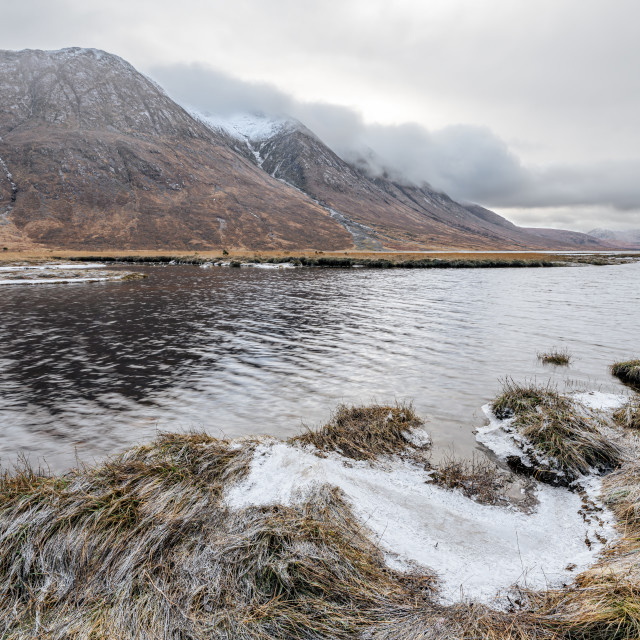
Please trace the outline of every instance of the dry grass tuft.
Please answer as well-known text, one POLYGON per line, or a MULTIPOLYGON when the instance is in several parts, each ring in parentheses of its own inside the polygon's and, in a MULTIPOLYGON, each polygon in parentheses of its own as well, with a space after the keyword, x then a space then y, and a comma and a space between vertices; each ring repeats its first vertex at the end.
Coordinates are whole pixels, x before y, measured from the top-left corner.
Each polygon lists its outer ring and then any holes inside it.
POLYGON ((640 389, 640 360, 636 359, 623 362, 614 363, 611 367, 611 373, 625 383, 637 389, 640 389))
POLYGON ((546 352, 541 352, 537 354, 538 359, 547 364, 551 364, 559 366, 568 366, 573 358, 567 349, 562 349, 554 348, 546 352))
POLYGON ((345 639, 372 633, 380 625, 419 614, 424 618, 439 611, 428 599, 435 585, 433 576, 404 576, 390 570, 364 527, 353 517, 339 490, 324 486, 298 505, 257 507, 230 512, 221 499, 221 488, 242 476, 249 460, 246 450, 230 449, 226 443, 203 436, 163 436, 154 444, 132 450, 102 466, 78 470, 62 478, 46 477, 25 469, 3 478, 0 490, 0 586, 3 595, 0 610, 0 636, 6 640, 49 638, 110 640, 172 638, 191 640, 206 638, 264 640, 268 638, 345 639))
POLYGON ((425 424, 415 413, 410 405, 400 405, 392 406, 380 405, 351 407, 342 404, 336 410, 327 424, 317 430, 310 430, 287 441, 293 444, 313 445, 320 451, 335 451, 346 457, 357 460, 372 460, 380 456, 401 453, 409 449, 427 449, 427 444, 415 444, 412 438, 412 430, 420 428, 425 424))
MULTIPOLYGON (((599 431, 596 416, 588 414, 588 409, 560 394, 550 386, 520 385, 511 380, 505 380, 503 393, 494 400, 492 407, 494 414, 500 419, 513 418, 511 426, 517 434, 517 440, 524 452, 533 462, 537 479, 552 483, 569 484, 582 475, 594 471, 605 472, 619 465, 622 453, 618 446, 612 442, 599 431)), ((518 471, 525 471, 524 466, 519 466, 518 471)))
POLYGON ((465 496, 483 504, 504 504, 509 502, 506 495, 510 486, 513 482, 513 477, 505 473, 484 457, 473 457, 472 460, 459 459, 452 456, 443 460, 434 470, 431 477, 436 484, 449 488, 460 490, 465 496))
POLYGON ((624 405, 619 409, 613 413, 613 420, 619 425, 626 428, 640 430, 640 401, 636 400, 631 400, 624 405))

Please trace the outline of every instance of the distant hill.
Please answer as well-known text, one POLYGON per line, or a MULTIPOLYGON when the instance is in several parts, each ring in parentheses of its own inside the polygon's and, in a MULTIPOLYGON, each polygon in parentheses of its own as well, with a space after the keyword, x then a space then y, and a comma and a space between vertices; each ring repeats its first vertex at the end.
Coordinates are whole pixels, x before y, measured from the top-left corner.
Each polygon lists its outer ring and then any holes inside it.
POLYGON ((617 230, 613 230, 602 228, 597 228, 588 232, 589 235, 603 241, 618 245, 624 247, 626 246, 640 248, 640 229, 617 230))
POLYGON ((537 249, 608 248, 606 241, 579 233, 520 228, 494 213, 476 205, 463 205, 425 185, 417 186, 368 175, 365 167, 346 163, 301 123, 286 118, 275 120, 247 115, 231 119, 195 117, 164 94, 163 90, 121 58, 98 50, 73 48, 56 51, 0 51, 0 242, 3 246, 102 249, 217 249, 222 247, 252 249, 345 249, 356 247, 375 249, 537 249))

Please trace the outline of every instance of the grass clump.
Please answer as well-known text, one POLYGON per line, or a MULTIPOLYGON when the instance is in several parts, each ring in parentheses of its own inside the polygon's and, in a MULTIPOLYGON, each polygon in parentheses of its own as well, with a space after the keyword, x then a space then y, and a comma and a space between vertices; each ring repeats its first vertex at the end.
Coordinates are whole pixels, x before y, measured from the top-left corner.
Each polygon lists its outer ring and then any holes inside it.
POLYGON ((380 456, 401 453, 408 449, 424 449, 429 445, 425 434, 421 441, 414 438, 411 431, 422 428, 424 423, 413 410, 409 404, 392 406, 385 405, 357 406, 340 405, 336 410, 327 424, 316 430, 310 430, 287 441, 293 444, 313 445, 319 450, 324 452, 335 451, 346 457, 357 460, 372 460, 380 456))
POLYGON ((99 467, 79 469, 59 479, 25 469, 4 476, 0 485, 0 586, 3 595, 0 610, 0 634, 3 639, 51 638, 107 640, 173 638, 188 640, 211 638, 230 640, 302 639, 374 637, 376 627, 419 614, 424 621, 439 610, 428 599, 434 587, 433 575, 407 576, 391 571, 363 525, 355 519, 338 489, 324 486, 292 506, 277 505, 230 510, 221 499, 221 488, 242 476, 249 461, 248 451, 204 436, 164 436, 154 444, 137 448, 99 467))
POLYGON ((627 361, 614 363, 611 367, 611 373, 625 383, 637 389, 640 389, 640 360, 636 359, 627 361))
POLYGON ((640 430, 640 402, 636 400, 631 400, 613 413, 613 420, 619 425, 626 428, 640 430))
POLYGON ((538 359, 542 361, 545 364, 551 364, 559 366, 568 366, 572 359, 572 357, 568 350, 554 348, 546 352, 541 352, 537 354, 538 359))
POLYGON ((550 591, 542 595, 542 608, 546 625, 555 631, 553 638, 564 638, 579 640, 637 640, 640 636, 640 587, 637 583, 621 580, 619 576, 590 573, 581 576, 574 587, 562 590, 550 591))
POLYGON ((499 469, 485 457, 479 458, 474 456, 471 460, 459 459, 452 456, 443 460, 433 471, 431 477, 436 484, 449 488, 460 490, 465 496, 483 504, 503 504, 508 502, 506 495, 509 487, 513 482, 513 478, 499 469))
POLYGON ((144 273, 136 272, 132 272, 122 275, 120 278, 121 281, 129 281, 148 278, 148 274, 144 273))
MULTIPOLYGON (((622 455, 618 446, 609 440, 598 430, 596 416, 590 416, 585 407, 561 395, 551 387, 532 384, 522 386, 508 379, 504 384, 503 393, 493 401, 492 410, 499 419, 512 418, 509 428, 515 432, 514 439, 533 464, 533 474, 542 481, 564 485, 569 484, 580 476, 594 471, 603 472, 619 465, 622 455)), ((507 459, 516 471, 527 472, 527 465, 520 460, 507 459)))

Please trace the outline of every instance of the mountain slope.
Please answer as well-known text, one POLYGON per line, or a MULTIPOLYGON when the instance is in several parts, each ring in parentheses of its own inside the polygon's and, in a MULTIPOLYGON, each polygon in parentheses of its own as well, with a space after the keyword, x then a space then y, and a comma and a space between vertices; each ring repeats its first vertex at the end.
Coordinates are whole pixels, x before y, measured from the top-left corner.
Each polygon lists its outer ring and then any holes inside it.
POLYGON ((373 249, 540 249, 609 248, 606 242, 583 234, 519 228, 494 213, 475 205, 464 206, 426 186, 418 187, 370 175, 340 158, 299 121, 244 116, 231 122, 193 117, 123 59, 97 50, 72 48, 59 51, 0 51, 0 242, 1 246, 106 249, 308 249, 340 250, 354 247, 373 249))
POLYGON ((227 143, 274 177, 296 187, 327 208, 353 235, 355 244, 362 248, 423 249, 428 248, 507 249, 538 249, 609 248, 606 243, 582 233, 519 228, 495 213, 476 205, 465 206, 426 186, 418 187, 379 177, 371 177, 360 167, 354 166, 343 160, 302 124, 294 120, 277 120, 245 114, 228 119, 203 118, 211 127, 226 139, 227 143))
POLYGON ((597 228, 588 232, 588 235, 607 242, 614 243, 620 246, 625 247, 636 248, 640 247, 640 229, 613 230, 602 228, 597 228))
POLYGON ((224 138, 193 118, 158 87, 120 58, 100 51, 74 48, 53 52, 40 51, 0 52, 0 240, 3 244, 87 248, 164 248, 201 249, 228 246, 260 249, 299 248, 321 246, 332 250, 351 247, 351 235, 323 209, 297 190, 280 183, 229 147, 224 138))

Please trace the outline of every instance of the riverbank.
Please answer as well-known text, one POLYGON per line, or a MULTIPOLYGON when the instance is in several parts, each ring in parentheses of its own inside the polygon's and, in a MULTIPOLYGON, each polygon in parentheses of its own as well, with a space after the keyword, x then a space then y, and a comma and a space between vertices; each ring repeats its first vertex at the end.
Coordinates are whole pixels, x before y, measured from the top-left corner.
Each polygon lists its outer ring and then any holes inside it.
POLYGON ((431 253, 353 252, 266 252, 252 253, 240 251, 220 252, 198 252, 187 254, 156 251, 112 251, 105 253, 66 251, 52 251, 45 255, 40 252, 7 252, 0 255, 0 265, 21 264, 41 264, 53 261, 84 262, 88 261, 109 264, 167 264, 196 265, 205 267, 220 266, 352 268, 386 269, 395 268, 406 269, 521 268, 560 267, 582 265, 592 265, 601 266, 623 264, 640 260, 640 253, 571 253, 487 252, 480 253, 466 252, 431 253))
POLYGON ((625 263, 640 260, 640 253, 551 252, 374 252, 353 251, 335 252, 311 251, 267 251, 259 252, 237 251, 214 251, 189 253, 166 251, 131 251, 127 250, 98 252, 92 251, 25 250, 20 252, 8 251, 0 253, 0 264, 21 261, 34 264, 55 260, 78 261, 95 261, 109 263, 165 264, 170 263, 200 265, 231 264, 235 266, 254 264, 290 264, 295 266, 393 268, 488 268, 511 267, 550 267, 580 264, 604 265, 625 263))
POLYGON ((97 465, 54 476, 24 467, 5 473, 0 484, 0 578, 4 595, 0 612, 3 638, 267 638, 466 639, 637 638, 640 624, 637 602, 640 580, 635 560, 640 551, 638 437, 613 417, 629 398, 595 391, 561 395, 549 387, 508 385, 486 410, 490 422, 477 436, 495 457, 496 464, 450 460, 431 463, 430 440, 423 421, 408 404, 339 407, 326 425, 284 440, 264 436, 225 441, 202 433, 166 434, 97 465))

